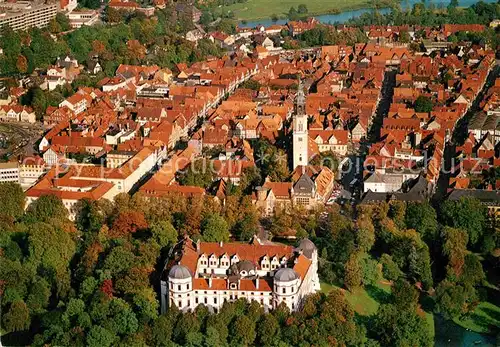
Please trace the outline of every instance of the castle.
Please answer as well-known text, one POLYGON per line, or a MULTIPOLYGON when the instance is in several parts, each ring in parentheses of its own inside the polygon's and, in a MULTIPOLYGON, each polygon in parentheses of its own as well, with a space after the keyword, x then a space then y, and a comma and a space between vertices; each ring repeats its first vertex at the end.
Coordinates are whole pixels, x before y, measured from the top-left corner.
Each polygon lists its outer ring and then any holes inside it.
POLYGON ((215 312, 219 310, 225 301, 234 301, 244 297, 248 302, 255 300, 261 304, 266 312, 275 308, 283 302, 293 311, 299 310, 303 297, 319 290, 317 250, 314 244, 308 239, 303 239, 297 248, 290 246, 260 240, 255 235, 250 243, 230 242, 232 243, 195 242, 187 237, 170 250, 170 261, 166 264, 161 281, 161 309, 162 313, 174 305, 183 311, 192 310, 202 303, 215 312))

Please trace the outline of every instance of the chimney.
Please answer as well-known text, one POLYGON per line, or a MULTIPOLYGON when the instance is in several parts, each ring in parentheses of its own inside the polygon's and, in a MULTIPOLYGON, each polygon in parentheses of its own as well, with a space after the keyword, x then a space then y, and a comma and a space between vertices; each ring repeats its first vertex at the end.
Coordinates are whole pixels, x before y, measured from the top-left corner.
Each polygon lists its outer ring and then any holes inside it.
POLYGON ((223 247, 223 241, 220 241, 219 244, 220 247, 223 247))
POLYGON ((208 285, 210 289, 212 286, 212 277, 211 275, 208 279, 208 285))
POLYGON ((200 253, 201 249, 201 242, 199 238, 196 243, 196 249, 197 253, 200 253))
POLYGON ((258 275, 256 276, 255 285, 256 289, 259 289, 259 276, 258 275))

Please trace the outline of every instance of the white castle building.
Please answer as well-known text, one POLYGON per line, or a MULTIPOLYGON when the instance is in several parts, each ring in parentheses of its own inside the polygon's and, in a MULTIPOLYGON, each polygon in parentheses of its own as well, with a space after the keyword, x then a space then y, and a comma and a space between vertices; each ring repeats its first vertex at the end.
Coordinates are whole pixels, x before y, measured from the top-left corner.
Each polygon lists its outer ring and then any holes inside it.
POLYGON ((293 311, 300 308, 303 297, 320 289, 318 274, 317 248, 309 239, 303 239, 298 248, 270 242, 262 242, 256 237, 249 243, 230 243, 194 242, 187 237, 171 249, 171 260, 165 267, 161 281, 161 309, 162 313, 174 305, 183 311, 192 310, 202 303, 217 312, 225 301, 233 301, 243 298, 249 301, 255 300, 261 304, 267 312, 283 302, 293 311))
POLYGON ((309 157, 308 150, 308 143, 309 139, 308 132, 308 117, 305 111, 305 97, 302 83, 300 80, 295 102, 295 110, 293 118, 293 170, 299 166, 307 166, 309 157))

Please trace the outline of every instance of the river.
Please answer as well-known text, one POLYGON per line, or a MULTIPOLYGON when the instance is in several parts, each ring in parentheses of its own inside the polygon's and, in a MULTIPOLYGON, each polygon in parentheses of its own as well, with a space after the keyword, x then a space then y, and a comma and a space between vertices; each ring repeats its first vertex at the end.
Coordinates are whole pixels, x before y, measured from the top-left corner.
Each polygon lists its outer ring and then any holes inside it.
MULTIPOLYGON (((368 8, 362 9, 342 12, 338 14, 327 14, 315 16, 314 17, 323 23, 329 24, 338 23, 343 23, 353 18, 358 17, 364 13, 372 11, 371 9, 368 8)), ((274 23, 271 19, 261 19, 256 21, 239 22, 239 26, 244 27, 249 27, 253 28, 259 25, 268 26, 275 24, 286 24, 288 20, 286 19, 280 19, 274 23)), ((433 3, 437 7, 446 7, 450 2, 450 0, 434 0, 430 1, 426 1, 426 4, 433 3)), ((422 0, 403 0, 401 3, 402 8, 412 7, 416 3, 420 3, 422 0)), ((459 6, 468 7, 477 2, 477 0, 459 0, 459 6)), ((379 9, 379 13, 386 13, 391 12, 389 8, 379 9)), ((494 0, 485 0, 485 2, 491 2, 489 3, 497 2, 494 0)))

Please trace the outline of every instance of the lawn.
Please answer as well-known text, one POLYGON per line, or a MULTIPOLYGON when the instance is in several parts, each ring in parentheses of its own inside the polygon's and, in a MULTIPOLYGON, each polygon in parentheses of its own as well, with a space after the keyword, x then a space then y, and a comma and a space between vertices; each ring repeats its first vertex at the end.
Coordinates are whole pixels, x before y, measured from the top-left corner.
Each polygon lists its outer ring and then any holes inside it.
POLYGON ((492 327, 500 327, 500 307, 488 302, 481 302, 476 308, 472 314, 466 319, 461 320, 455 319, 454 322, 464 328, 469 329, 475 332, 480 333, 488 333, 492 332, 492 327))
MULTIPOLYGON (((380 304, 386 303, 389 298, 391 290, 391 285, 384 281, 380 281, 376 286, 366 286, 365 288, 361 288, 352 292, 345 290, 336 286, 325 283, 321 283, 321 291, 326 294, 335 288, 343 290, 347 299, 357 314, 361 316, 369 316, 376 313, 380 304)), ((425 313, 425 318, 428 324, 429 330, 433 337, 435 333, 434 328, 434 318, 433 314, 422 310, 418 311, 425 313)))
MULTIPOLYGON (((390 285, 384 282, 382 283, 379 282, 376 286, 366 286, 366 288, 360 288, 352 292, 344 290, 345 295, 348 301, 356 312, 361 315, 366 316, 375 314, 380 304, 386 302, 390 293, 390 285)), ((322 292, 327 293, 333 289, 339 287, 321 282, 321 288, 322 292)))
POLYGON ((238 3, 223 7, 224 12, 230 11, 234 12, 236 20, 245 20, 268 19, 274 14, 281 18, 285 18, 289 10, 293 6, 296 10, 299 4, 305 4, 308 9, 308 15, 315 15, 332 13, 336 10, 341 11, 351 10, 370 7, 371 2, 368 0, 354 0, 348 1, 332 0, 315 0, 310 2, 302 0, 247 0, 246 2, 238 3))

